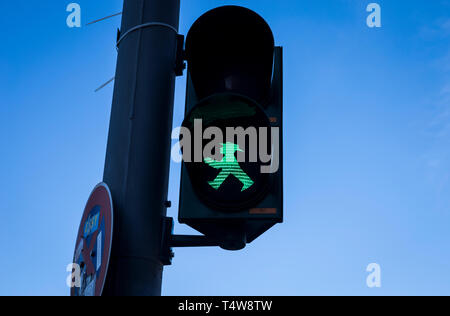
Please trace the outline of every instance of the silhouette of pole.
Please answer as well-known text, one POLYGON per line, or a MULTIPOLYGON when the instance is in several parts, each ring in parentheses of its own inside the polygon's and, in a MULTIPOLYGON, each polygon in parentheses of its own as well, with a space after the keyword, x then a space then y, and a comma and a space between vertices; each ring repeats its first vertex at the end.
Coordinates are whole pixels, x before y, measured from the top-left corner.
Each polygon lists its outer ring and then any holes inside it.
POLYGON ((104 172, 104 181, 111 189, 114 207, 114 233, 111 259, 103 295, 146 295, 156 296, 161 294, 163 266, 160 260, 162 217, 166 215, 171 136, 173 113, 177 35, 179 20, 180 0, 124 0, 121 30, 118 45, 118 56, 104 172))

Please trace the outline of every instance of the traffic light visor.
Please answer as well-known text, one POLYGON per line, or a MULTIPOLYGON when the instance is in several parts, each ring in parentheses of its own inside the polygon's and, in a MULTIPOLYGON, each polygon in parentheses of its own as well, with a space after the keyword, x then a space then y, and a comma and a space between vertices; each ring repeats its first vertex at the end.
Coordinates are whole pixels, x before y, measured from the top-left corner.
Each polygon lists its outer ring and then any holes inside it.
POLYGON ((224 6, 212 10, 201 16, 192 26, 187 36, 186 43, 186 57, 193 85, 199 100, 214 94, 230 92, 244 95, 263 105, 268 100, 271 83, 273 65, 274 39, 271 29, 262 17, 250 10, 239 6, 224 6))

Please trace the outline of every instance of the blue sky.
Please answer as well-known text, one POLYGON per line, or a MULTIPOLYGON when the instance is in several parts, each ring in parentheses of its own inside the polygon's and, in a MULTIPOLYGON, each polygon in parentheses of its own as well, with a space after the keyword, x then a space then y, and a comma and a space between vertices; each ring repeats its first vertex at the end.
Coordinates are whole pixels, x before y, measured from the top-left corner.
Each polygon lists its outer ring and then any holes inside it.
MULTIPOLYGON (((277 44, 285 48, 285 145, 285 223, 275 227, 240 252, 227 252, 220 249, 177 249, 173 265, 165 269, 163 287, 164 295, 385 295, 450 294, 450 51, 450 0, 378 1, 382 9, 382 28, 373 30, 366 26, 366 7, 371 1, 359 0, 283 1, 257 0, 245 1, 183 0, 181 10, 180 33, 185 34, 196 18, 209 9, 225 4, 243 5, 261 14, 272 27, 277 44), (371 262, 381 265, 382 288, 372 290, 366 286, 366 268, 371 262)), ((68 295, 65 267, 71 262, 78 225, 88 194, 102 178, 112 95, 112 84, 96 93, 96 88, 114 76, 116 55, 114 44, 120 17, 85 27, 87 22, 121 11, 122 0, 77 0, 82 9, 82 29, 69 29, 66 25, 66 7, 71 1, 1 1, 2 44, 0 52, 0 92, 2 99, 0 110, 1 179, 0 244, 1 250, 0 295, 68 295)), ((168 215, 177 218, 180 165, 172 163, 169 193, 173 205, 168 215)), ((185 80, 177 78, 174 126, 180 126, 183 117, 185 80)), ((188 228, 177 224, 176 233, 195 233, 188 228)))

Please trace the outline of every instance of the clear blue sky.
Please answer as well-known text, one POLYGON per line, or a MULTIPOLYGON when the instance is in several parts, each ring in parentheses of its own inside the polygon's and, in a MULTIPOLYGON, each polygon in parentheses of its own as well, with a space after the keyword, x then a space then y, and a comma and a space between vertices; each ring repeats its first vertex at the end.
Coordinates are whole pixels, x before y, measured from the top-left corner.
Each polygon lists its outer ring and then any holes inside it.
MULTIPOLYGON (((284 1, 261 0, 243 1, 183 0, 182 4, 180 32, 185 34, 197 17, 207 10, 223 4, 241 4, 261 14, 272 26, 277 45, 285 46, 285 223, 272 229, 242 251, 233 253, 217 249, 177 249, 173 265, 165 269, 163 295, 288 295, 321 294, 389 295, 394 294, 450 294, 450 0, 413 0, 377 1, 382 6, 382 29, 369 29, 366 25, 366 5, 373 1, 358 0, 284 1), (381 265, 382 286, 379 290, 366 287, 366 266, 373 262, 381 265)), ((95 89, 114 76, 116 56, 114 45, 120 17, 78 29, 70 29, 65 25, 67 1, 1 1, 0 11, 4 13, 0 23, 2 34, 0 56, 0 135, 2 153, 0 157, 1 178, 0 185, 0 294, 47 295, 68 295, 65 267, 71 262, 77 229, 86 200, 91 190, 102 178, 112 93, 112 84, 96 94, 95 89)), ((122 10, 122 0, 77 0, 82 9, 82 24, 122 10)), ((180 164, 171 165, 170 198, 174 203, 169 215, 177 217, 180 164)), ((177 78, 174 126, 179 126, 183 117, 185 78, 177 78)), ((177 224, 176 233, 194 233, 189 229, 177 224)))

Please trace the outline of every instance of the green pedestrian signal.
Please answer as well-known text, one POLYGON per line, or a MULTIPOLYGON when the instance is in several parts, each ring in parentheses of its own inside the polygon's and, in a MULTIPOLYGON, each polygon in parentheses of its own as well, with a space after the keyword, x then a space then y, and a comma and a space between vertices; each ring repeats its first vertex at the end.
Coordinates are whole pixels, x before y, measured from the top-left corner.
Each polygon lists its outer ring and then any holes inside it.
POLYGON ((179 207, 179 222, 189 225, 209 238, 217 240, 222 248, 230 250, 242 249, 274 225, 283 221, 283 177, 282 132, 283 117, 282 108, 282 47, 276 47, 272 31, 264 19, 255 12, 239 6, 223 6, 207 12, 196 21, 187 34, 183 56, 187 62, 187 79, 185 115, 179 141, 183 155, 179 207))
POLYGON ((182 126, 189 131, 191 141, 190 146, 186 146, 187 139, 182 146, 183 156, 183 164, 189 176, 194 190, 203 202, 214 208, 218 208, 226 212, 235 212, 254 205, 264 198, 270 185, 270 174, 260 172, 264 163, 258 156, 259 148, 265 147, 268 152, 271 148, 271 127, 269 119, 259 105, 253 101, 242 96, 231 94, 217 94, 199 102, 195 106, 187 115, 182 126), (222 136, 214 136, 212 140, 203 139, 202 135, 212 128, 222 136), (267 131, 267 139, 258 133, 260 129, 267 131), (207 146, 215 148, 210 151, 206 150, 207 146), (231 129, 237 135, 229 135, 231 129), (184 147, 192 148, 186 151, 184 147), (253 129, 253 138, 250 134, 253 129), (239 131, 244 133, 239 136, 239 131), (245 135, 246 130, 249 134, 245 135), (230 113, 229 109, 233 109, 230 113))
POLYGON ((244 152, 239 147, 239 145, 232 143, 228 142, 222 144, 221 152, 224 156, 221 161, 216 161, 208 157, 204 158, 204 162, 210 166, 216 169, 220 169, 220 172, 214 180, 208 182, 215 190, 219 189, 223 182, 230 176, 234 176, 241 182, 243 186, 241 191, 245 191, 254 184, 253 180, 244 172, 240 166, 238 161, 235 156, 235 152, 238 151, 244 152))

